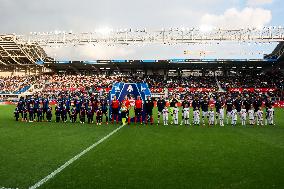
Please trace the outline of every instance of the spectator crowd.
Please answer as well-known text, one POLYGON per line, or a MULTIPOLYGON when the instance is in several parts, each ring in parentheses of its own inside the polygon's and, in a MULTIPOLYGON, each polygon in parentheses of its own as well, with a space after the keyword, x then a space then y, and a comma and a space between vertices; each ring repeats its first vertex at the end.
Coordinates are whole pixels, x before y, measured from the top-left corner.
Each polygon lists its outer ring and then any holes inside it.
MULTIPOLYGON (((146 76, 142 77, 126 75, 127 76, 115 75, 111 76, 101 75, 64 74, 47 74, 32 76, 26 76, 0 77, 0 94, 17 94, 17 92, 26 92, 21 90, 26 87, 28 92, 30 86, 34 85, 34 88, 40 89, 41 94, 47 95, 50 98, 55 98, 63 93, 65 94, 88 93, 98 93, 103 94, 108 92, 114 83, 118 82, 135 83, 139 83, 143 82, 147 83, 152 92, 156 93, 160 92, 164 93, 169 91, 175 93, 180 92, 178 88, 188 89, 193 88, 200 92, 198 89, 203 88, 209 89, 210 92, 220 92, 220 88, 224 92, 231 91, 228 89, 237 88, 271 88, 276 90, 272 92, 266 92, 273 97, 279 97, 283 96, 283 74, 279 72, 280 73, 267 73, 263 75, 248 75, 224 77, 197 76, 179 77, 176 76, 164 78, 164 76, 146 76)), ((190 90, 184 90, 183 93, 190 93, 190 90)))

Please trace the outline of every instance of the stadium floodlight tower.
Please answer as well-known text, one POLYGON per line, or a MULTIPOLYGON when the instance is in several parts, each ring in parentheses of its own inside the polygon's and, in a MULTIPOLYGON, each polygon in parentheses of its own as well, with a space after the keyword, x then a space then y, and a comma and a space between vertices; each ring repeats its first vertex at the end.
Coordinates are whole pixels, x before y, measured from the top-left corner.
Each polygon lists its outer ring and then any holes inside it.
POLYGON ((107 28, 96 30, 93 32, 88 32, 78 33, 61 31, 47 32, 32 32, 27 35, 16 35, 17 41, 24 43, 36 43, 42 46, 59 45, 71 45, 98 44, 120 45, 137 44, 143 43, 152 44, 154 43, 159 44, 185 44, 203 43, 205 42, 210 43, 227 41, 234 42, 259 42, 263 43, 284 41, 284 28, 280 26, 276 27, 248 28, 231 29, 215 28, 207 28, 203 26, 198 28, 172 28, 159 30, 135 29, 120 29, 116 30, 107 28))

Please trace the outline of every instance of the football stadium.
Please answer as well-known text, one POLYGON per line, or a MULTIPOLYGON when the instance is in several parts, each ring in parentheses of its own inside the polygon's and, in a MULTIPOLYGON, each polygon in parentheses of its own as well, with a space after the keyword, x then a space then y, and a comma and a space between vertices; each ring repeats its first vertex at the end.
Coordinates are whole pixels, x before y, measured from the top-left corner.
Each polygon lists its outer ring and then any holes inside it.
POLYGON ((52 0, 44 2, 29 0, 23 2, 0 0, 0 18, 2 25, 0 29, 0 189, 78 189, 109 188, 138 189, 178 189, 183 188, 204 189, 284 189, 284 34, 283 20, 284 4, 281 0, 207 1, 130 1, 58 1, 52 0))

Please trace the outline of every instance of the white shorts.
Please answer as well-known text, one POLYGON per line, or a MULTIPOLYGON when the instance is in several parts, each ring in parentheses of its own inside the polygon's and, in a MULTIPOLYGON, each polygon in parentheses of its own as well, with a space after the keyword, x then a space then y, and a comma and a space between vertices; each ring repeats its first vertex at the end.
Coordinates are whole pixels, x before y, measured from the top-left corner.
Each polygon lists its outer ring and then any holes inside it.
POLYGON ((168 121, 168 116, 163 116, 163 120, 166 121, 168 121))
POLYGON ((203 111, 202 112, 202 116, 205 117, 208 115, 208 110, 207 112, 203 111))
POLYGON ((173 114, 173 118, 176 119, 178 119, 179 115, 178 117, 178 114, 173 114))
POLYGON ((229 112, 227 112, 227 117, 232 117, 231 111, 229 112))
POLYGON ((189 118, 189 112, 184 112, 183 114, 184 118, 189 118))
POLYGON ((201 121, 200 120, 200 118, 198 117, 194 117, 194 121, 197 122, 201 121))

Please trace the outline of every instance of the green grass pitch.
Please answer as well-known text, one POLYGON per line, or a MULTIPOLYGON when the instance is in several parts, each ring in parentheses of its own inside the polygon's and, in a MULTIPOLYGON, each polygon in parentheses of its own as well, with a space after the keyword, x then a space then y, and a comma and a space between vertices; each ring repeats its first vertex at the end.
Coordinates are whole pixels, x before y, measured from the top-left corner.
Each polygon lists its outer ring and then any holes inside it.
MULTIPOLYGON (((147 126, 133 125, 124 127, 60 172, 38 188, 55 189, 76 188, 91 189, 96 188, 107 189, 111 188, 126 189, 177 189, 182 188, 205 189, 263 189, 284 188, 284 109, 276 109, 276 126, 254 127, 243 127, 239 125, 234 128, 230 126, 221 127, 217 126, 211 127, 159 126, 147 126)), ((0 188, 28 188, 48 175, 70 159, 117 128, 118 125, 100 126, 76 123, 27 123, 14 121, 13 114, 14 106, 0 106, 0 188)))

